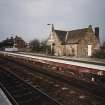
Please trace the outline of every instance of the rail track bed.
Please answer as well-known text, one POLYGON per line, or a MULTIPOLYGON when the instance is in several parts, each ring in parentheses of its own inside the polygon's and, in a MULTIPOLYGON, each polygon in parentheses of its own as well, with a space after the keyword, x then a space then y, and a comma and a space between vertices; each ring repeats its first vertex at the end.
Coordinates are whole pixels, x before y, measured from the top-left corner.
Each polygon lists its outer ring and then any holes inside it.
POLYGON ((1 67, 0 68, 0 85, 1 87, 4 91, 10 100, 13 105, 62 105, 55 100, 49 96, 47 95, 43 92, 42 91, 31 86, 22 80, 14 74, 10 72, 9 72, 1 67))
MULTIPOLYGON (((99 97, 95 96, 95 95, 90 93, 82 88, 81 89, 77 87, 77 88, 73 86, 72 85, 74 84, 69 84, 69 85, 63 81, 62 83, 59 78, 57 81, 57 78, 51 77, 51 75, 46 75, 46 73, 43 74, 43 72, 38 72, 38 70, 34 69, 32 69, 32 70, 28 68, 23 65, 24 66, 17 64, 19 63, 14 62, 4 59, 0 59, 0 65, 5 69, 13 73, 15 73, 15 75, 18 75, 22 79, 28 83, 34 86, 48 94, 55 99, 59 101, 65 105, 104 105, 105 103, 105 99, 101 98, 99 94, 99 97)), ((76 82, 71 80, 68 82, 72 81, 70 82, 76 82)), ((49 104, 47 105, 52 105, 53 104, 49 104)), ((40 105, 42 104, 37 104, 40 105)), ((30 103, 29 105, 31 105, 30 103)), ((36 103, 35 105, 37 105, 36 103)), ((48 104, 44 104, 46 105, 48 104)))

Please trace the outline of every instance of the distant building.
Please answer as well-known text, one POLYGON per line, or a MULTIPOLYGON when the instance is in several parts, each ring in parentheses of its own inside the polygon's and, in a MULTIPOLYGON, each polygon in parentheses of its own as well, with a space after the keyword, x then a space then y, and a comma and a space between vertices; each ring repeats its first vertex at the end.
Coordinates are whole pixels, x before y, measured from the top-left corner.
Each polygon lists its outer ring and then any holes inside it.
POLYGON ((14 48, 12 47, 20 49, 22 48, 25 48, 26 46, 26 44, 24 40, 20 37, 16 36, 17 37, 12 37, 8 38, 2 42, 0 43, 2 43, 2 47, 5 48, 14 48))
POLYGON ((52 27, 52 32, 49 37, 48 39, 48 43, 51 47, 51 49, 54 55, 61 56, 69 56, 84 57, 92 56, 96 51, 100 49, 99 33, 99 29, 98 27, 94 29, 96 30, 94 32, 91 25, 88 25, 90 26, 86 28, 80 29, 69 31, 55 30, 53 25, 52 27))
POLYGON ((26 43, 25 42, 21 37, 17 36, 14 38, 14 43, 16 48, 22 48, 26 47, 26 43))

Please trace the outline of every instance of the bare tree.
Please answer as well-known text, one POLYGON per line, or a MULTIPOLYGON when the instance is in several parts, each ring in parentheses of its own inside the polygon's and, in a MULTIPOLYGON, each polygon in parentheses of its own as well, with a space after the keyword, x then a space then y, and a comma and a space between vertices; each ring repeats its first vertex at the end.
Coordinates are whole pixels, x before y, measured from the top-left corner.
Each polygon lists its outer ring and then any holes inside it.
POLYGON ((42 40, 40 44, 40 48, 42 53, 46 53, 47 45, 47 40, 42 40))
POLYGON ((37 39, 32 39, 34 40, 30 41, 30 47, 32 50, 33 51, 38 51, 40 46, 40 41, 37 39))

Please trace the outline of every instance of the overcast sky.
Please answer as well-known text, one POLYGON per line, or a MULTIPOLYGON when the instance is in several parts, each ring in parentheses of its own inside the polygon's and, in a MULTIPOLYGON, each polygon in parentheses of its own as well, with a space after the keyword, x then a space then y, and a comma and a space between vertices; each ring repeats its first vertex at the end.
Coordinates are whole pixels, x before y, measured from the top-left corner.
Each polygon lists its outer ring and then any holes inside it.
POLYGON ((105 0, 0 0, 0 40, 2 40, 6 38, 12 34, 21 36, 21 37, 27 41, 31 40, 35 38, 42 39, 46 39, 50 30, 50 26, 48 26, 46 25, 50 23, 52 24, 53 23, 56 29, 70 30, 75 29, 88 27, 89 24, 92 24, 93 28, 97 26, 101 27, 100 28, 100 34, 101 40, 104 40, 105 38, 105 0))

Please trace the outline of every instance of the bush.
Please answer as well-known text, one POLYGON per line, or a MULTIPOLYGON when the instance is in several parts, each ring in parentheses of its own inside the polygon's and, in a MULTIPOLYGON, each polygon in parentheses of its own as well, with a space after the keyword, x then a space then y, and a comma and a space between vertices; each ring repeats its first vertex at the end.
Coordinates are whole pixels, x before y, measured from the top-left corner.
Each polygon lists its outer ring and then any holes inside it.
POLYGON ((101 50, 99 51, 93 55, 95 58, 105 59, 105 51, 103 50, 101 50))

